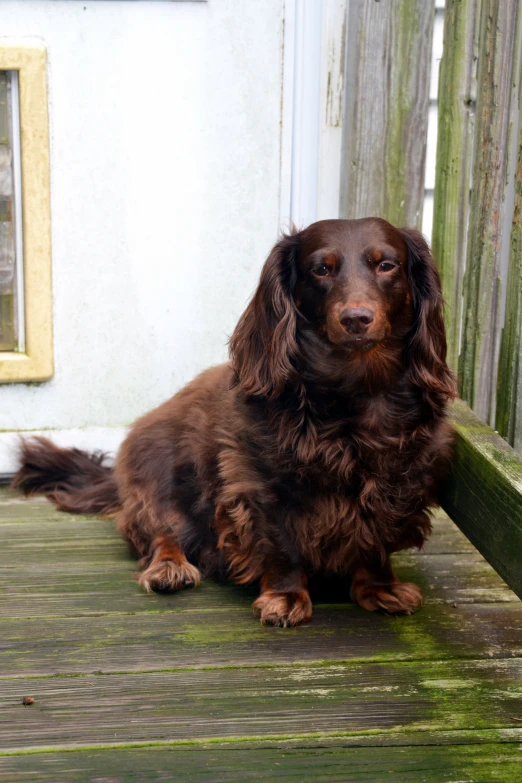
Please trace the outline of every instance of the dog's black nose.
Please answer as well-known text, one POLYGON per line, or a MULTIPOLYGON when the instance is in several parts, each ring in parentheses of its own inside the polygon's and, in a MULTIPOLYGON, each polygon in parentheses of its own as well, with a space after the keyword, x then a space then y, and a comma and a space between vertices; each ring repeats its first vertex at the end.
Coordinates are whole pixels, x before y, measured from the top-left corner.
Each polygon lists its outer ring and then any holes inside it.
POLYGON ((357 307, 351 308, 349 307, 342 310, 339 317, 341 323, 346 330, 347 331, 354 334, 361 334, 367 331, 368 327, 374 320, 374 313, 369 309, 365 307, 357 307))

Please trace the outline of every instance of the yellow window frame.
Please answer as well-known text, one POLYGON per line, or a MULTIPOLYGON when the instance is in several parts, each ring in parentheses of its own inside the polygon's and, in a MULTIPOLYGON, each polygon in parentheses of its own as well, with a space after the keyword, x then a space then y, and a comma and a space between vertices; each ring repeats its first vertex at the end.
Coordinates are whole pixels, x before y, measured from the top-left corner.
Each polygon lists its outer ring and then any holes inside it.
POLYGON ((23 262, 25 333, 24 352, 0 351, 0 383, 42 381, 50 379, 53 373, 52 292, 49 148, 46 47, 40 42, 12 42, 0 41, 0 70, 17 71, 19 83, 22 213, 23 259, 17 259, 17 263, 23 262))

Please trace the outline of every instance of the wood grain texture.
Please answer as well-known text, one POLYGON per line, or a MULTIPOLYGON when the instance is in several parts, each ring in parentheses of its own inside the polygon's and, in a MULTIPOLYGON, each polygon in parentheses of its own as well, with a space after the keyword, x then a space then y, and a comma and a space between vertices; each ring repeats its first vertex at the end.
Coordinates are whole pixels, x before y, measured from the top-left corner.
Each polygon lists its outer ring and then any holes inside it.
POLYGON ((448 360, 453 369, 457 370, 460 344, 463 281, 467 242, 468 213, 470 198, 470 179, 473 144, 474 117, 476 101, 476 54, 481 0, 446 0, 444 19, 444 46, 439 75, 438 102, 438 130, 432 242, 433 253, 441 274, 442 289, 446 305, 445 314, 448 343, 448 360))
POLYGON ((99 750, 39 755, 0 757, 0 780, 15 783, 19 781, 83 783, 94 780, 115 783, 129 783, 133 781, 172 781, 175 770, 175 781, 201 783, 227 783, 231 781, 312 781, 320 783, 376 783, 382 781, 393 783, 444 783, 450 781, 463 781, 477 783, 513 783, 518 780, 522 758, 522 750, 515 744, 492 743, 488 744, 398 747, 382 747, 377 736, 373 747, 343 747, 324 739, 317 748, 281 742, 279 748, 265 747, 263 743, 243 743, 247 747, 210 746, 99 750))
POLYGON ((396 558, 396 571, 403 580, 414 579, 425 589, 426 604, 414 617, 398 618, 369 614, 349 602, 348 584, 312 584, 316 610, 311 625, 292 629, 265 628, 252 616, 250 606, 257 590, 205 581, 200 588, 171 595, 145 595, 132 578, 135 566, 111 521, 62 515, 40 501, 22 502, 7 491, 0 494, 0 780, 70 781, 83 780, 223 780, 276 779, 343 780, 388 780, 442 783, 451 780, 479 780, 475 772, 510 775, 519 762, 522 708, 522 605, 444 514, 435 519, 433 537, 423 552, 401 552, 396 558), (26 695, 36 700, 28 707, 21 703, 26 695))
POLYGON ((102 676, 3 681, 0 699, 0 746, 4 751, 48 747, 76 747, 109 743, 269 736, 323 733, 346 733, 350 735, 376 730, 443 730, 519 728, 517 718, 522 718, 522 659, 501 660, 400 662, 393 664, 341 664, 300 667, 250 668, 223 669, 102 676), (24 707, 21 699, 30 694, 35 700, 30 708, 24 707))
POLYGON ((522 458, 498 435, 488 427, 460 400, 453 405, 452 416, 456 429, 455 457, 451 479, 447 482, 442 499, 444 508, 483 555, 506 581, 518 596, 522 596, 522 571, 520 567, 520 555, 522 548, 522 458))
POLYGON ((434 13, 434 3, 413 3, 408 0, 389 0, 377 3, 364 0, 350 0, 348 11, 347 42, 347 76, 340 216, 346 218, 359 218, 373 215, 383 217, 395 224, 420 227, 422 217, 431 53, 434 13))
POLYGON ((108 673, 150 671, 191 667, 271 665, 317 661, 380 661, 467 658, 522 656, 522 610, 519 602, 509 603, 438 605, 425 607, 411 618, 397 618, 367 613, 352 605, 317 608, 311 625, 293 629, 263 628, 249 611, 168 613, 96 615, 83 617, 18 619, 3 621, 0 626, 0 676, 4 678, 26 676, 53 676, 98 672, 108 673))
MULTIPOLYGON (((17 547, 9 546, 4 553, 4 560, 23 561, 26 569, 21 571, 16 565, 0 568, 0 617, 11 618, 58 616, 83 616, 99 614, 158 612, 181 613, 204 611, 243 611, 250 615, 250 607, 258 594, 257 589, 205 581, 197 588, 184 590, 174 594, 147 594, 135 581, 136 566, 131 562, 116 562, 113 568, 102 564, 88 565, 87 557, 93 550, 83 551, 84 559, 80 562, 71 542, 70 549, 64 547, 61 551, 68 564, 57 576, 55 563, 37 564, 37 550, 31 558, 17 547)), ((488 603, 492 601, 513 601, 516 597, 476 551, 457 554, 444 554, 419 557, 415 554, 402 554, 395 556, 394 561, 397 574, 401 580, 417 583, 424 591, 425 605, 459 603, 488 603)), ((312 597, 317 608, 325 604, 351 604, 348 580, 333 580, 330 584, 312 584, 312 597)))
MULTIPOLYGON (((512 112, 512 133, 516 135, 516 166, 513 176, 514 185, 513 208, 506 287, 506 300, 504 322, 501 338, 496 413, 496 428, 518 452, 522 452, 522 364, 522 198, 522 59, 519 45, 518 80, 513 84, 518 93, 514 98, 512 112)), ((517 39, 522 35, 522 14, 519 10, 517 39)))
POLYGON ((506 198, 512 87, 517 61, 517 21, 519 1, 482 0, 477 85, 477 104, 471 200, 464 292, 462 347, 459 364, 460 390, 462 398, 467 401, 480 417, 489 423, 494 423, 495 399, 499 345, 500 309, 501 250, 504 237, 505 211, 509 202, 506 198))

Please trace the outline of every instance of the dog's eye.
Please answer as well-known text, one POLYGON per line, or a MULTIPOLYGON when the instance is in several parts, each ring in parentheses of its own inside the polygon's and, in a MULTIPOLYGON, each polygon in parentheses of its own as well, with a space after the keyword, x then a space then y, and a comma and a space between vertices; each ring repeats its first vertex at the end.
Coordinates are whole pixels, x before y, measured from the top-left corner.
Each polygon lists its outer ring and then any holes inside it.
POLYGON ((324 277, 329 275, 330 274, 330 270, 327 266, 323 264, 313 269, 313 274, 320 277, 324 277))
POLYGON ((392 263, 393 262, 383 261, 385 262, 380 263, 378 269, 379 272, 390 272, 396 268, 396 264, 392 263))

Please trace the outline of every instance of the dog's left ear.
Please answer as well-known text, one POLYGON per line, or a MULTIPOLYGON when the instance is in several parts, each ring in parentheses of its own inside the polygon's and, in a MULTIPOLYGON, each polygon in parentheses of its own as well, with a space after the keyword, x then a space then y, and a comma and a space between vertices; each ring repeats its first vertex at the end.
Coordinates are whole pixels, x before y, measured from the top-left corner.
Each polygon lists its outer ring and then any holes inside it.
POLYGON ((257 290, 238 323, 230 341, 230 352, 236 380, 240 389, 245 394, 275 398, 281 394, 286 384, 296 377, 296 365, 299 354, 296 336, 297 310, 292 294, 296 279, 296 256, 299 243, 299 233, 293 233, 282 237, 272 250, 265 263, 257 290))
POLYGON ((446 362, 447 343, 445 327, 442 314, 443 302, 439 273, 426 241, 419 231, 407 228, 400 231, 407 248, 407 271, 413 300, 414 318, 409 344, 411 380, 415 385, 429 393, 436 392, 448 399, 454 398, 457 394, 455 379, 446 362))

